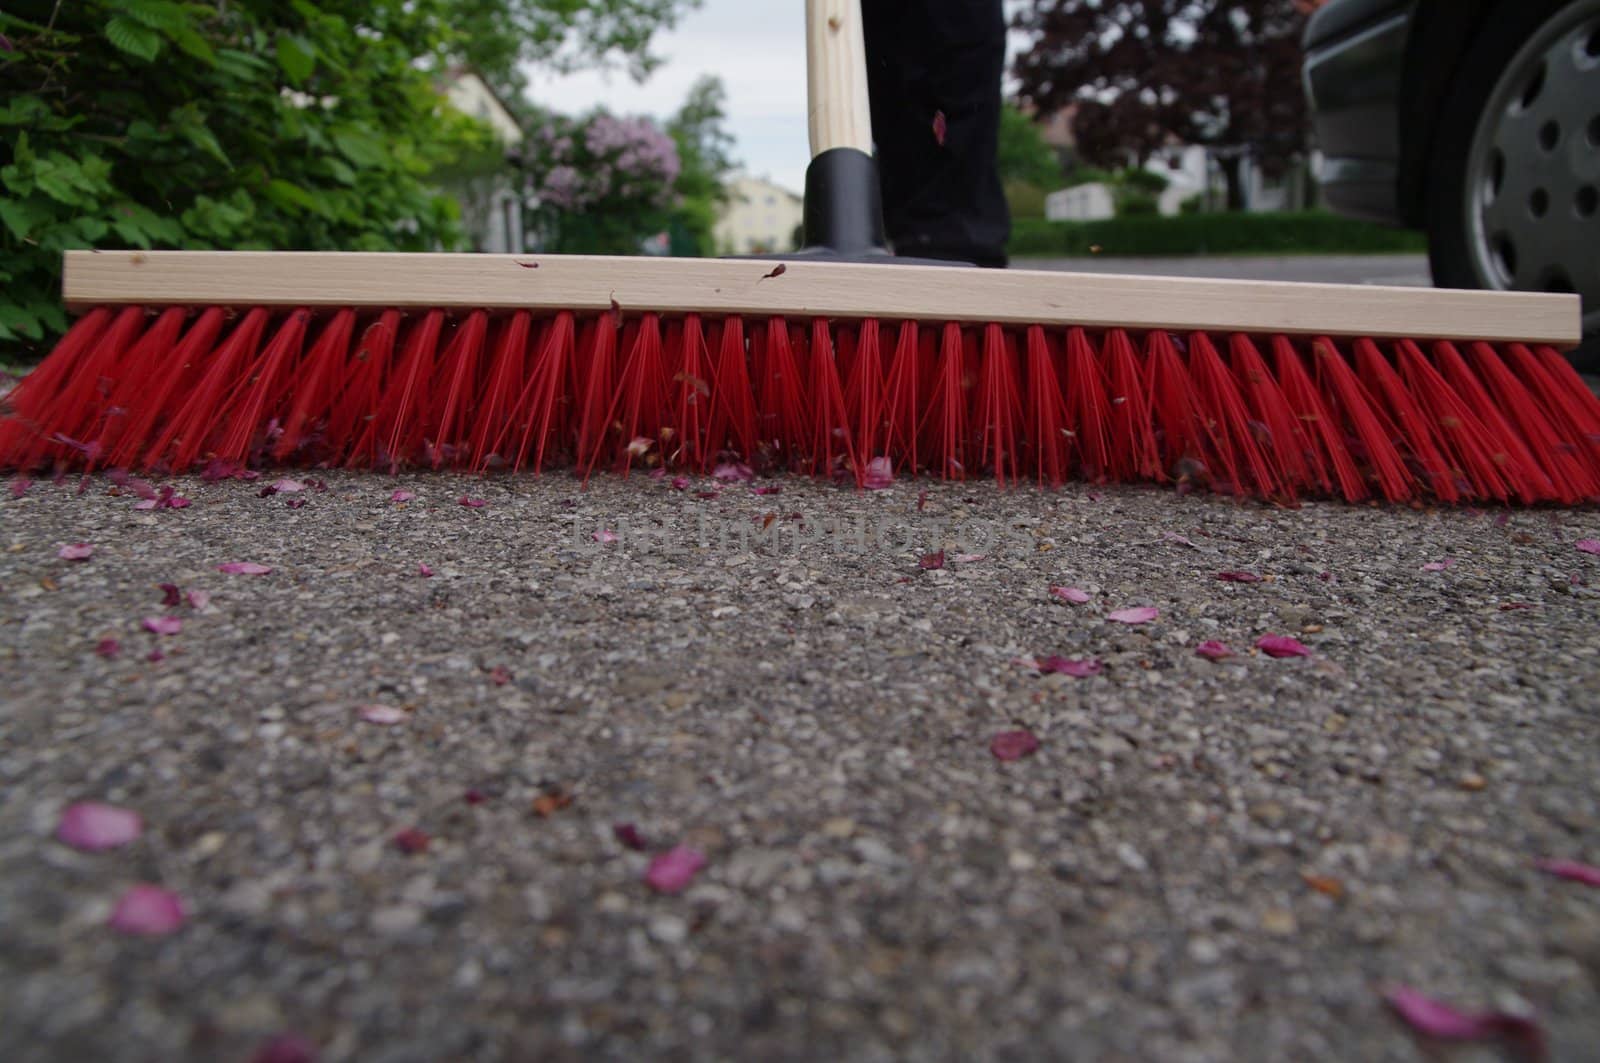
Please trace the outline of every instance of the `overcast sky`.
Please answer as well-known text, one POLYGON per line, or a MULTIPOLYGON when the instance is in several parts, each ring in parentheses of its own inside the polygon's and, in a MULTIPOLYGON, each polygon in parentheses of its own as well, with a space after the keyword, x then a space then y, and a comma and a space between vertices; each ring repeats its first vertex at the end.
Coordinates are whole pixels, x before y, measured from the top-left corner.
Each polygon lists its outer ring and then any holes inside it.
POLYGON ((797 193, 802 192, 805 167, 809 159, 806 105, 804 42, 804 4, 799 0, 704 0, 701 7, 688 13, 674 31, 657 37, 653 50, 665 61, 644 84, 637 84, 623 72, 587 72, 559 78, 545 70, 531 69, 531 93, 536 103, 566 113, 579 113, 601 104, 618 114, 647 114, 663 120, 681 105, 694 81, 703 74, 719 75, 727 91, 728 128, 736 140, 735 154, 746 171, 767 177, 797 193))

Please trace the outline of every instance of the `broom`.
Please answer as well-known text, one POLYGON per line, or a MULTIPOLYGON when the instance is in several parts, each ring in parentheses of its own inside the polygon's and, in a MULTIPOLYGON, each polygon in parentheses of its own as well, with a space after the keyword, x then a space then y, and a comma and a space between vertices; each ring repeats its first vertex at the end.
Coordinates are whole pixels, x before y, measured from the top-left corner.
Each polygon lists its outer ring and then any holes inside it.
POLYGON ((857 0, 807 0, 811 162, 807 175, 805 250, 778 261, 364 253, 67 252, 64 301, 82 314, 51 355, 14 389, 0 431, 0 467, 24 471, 108 468, 225 475, 255 464, 516 471, 553 468, 807 473, 876 486, 895 473, 1021 481, 1152 481, 1281 501, 1303 498, 1576 503, 1600 498, 1600 405, 1558 350, 1580 339, 1577 296, 1086 275, 909 264, 884 252, 857 0))

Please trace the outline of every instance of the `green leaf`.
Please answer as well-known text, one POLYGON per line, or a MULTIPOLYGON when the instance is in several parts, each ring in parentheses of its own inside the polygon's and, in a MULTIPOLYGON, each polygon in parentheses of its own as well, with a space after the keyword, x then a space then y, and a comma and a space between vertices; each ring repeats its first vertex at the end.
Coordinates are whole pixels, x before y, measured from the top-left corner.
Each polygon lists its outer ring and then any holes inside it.
POLYGON ((39 205, 18 199, 5 198, 0 200, 0 219, 19 241, 27 240, 33 237, 35 227, 50 216, 39 205))
POLYGON ((316 56, 315 47, 303 37, 292 35, 284 35, 277 39, 276 52, 278 64, 291 83, 301 86, 311 74, 315 66, 316 56))
POLYGON ((177 46, 181 50, 190 56, 201 61, 209 67, 218 66, 218 57, 206 40, 191 28, 185 27, 168 33, 169 37, 177 46))
POLYGON ((355 173, 349 166, 339 159, 330 157, 325 160, 325 164, 331 176, 342 184, 351 185, 356 183, 357 178, 355 173))
POLYGON ((159 52, 162 42, 160 35, 154 30, 122 16, 118 15, 111 18, 105 26, 105 36, 119 50, 147 61, 153 61, 159 52))
POLYGON ((232 164, 215 135, 204 124, 190 124, 180 128, 187 140, 231 170, 232 164))
POLYGON ((124 17, 151 28, 171 32, 191 26, 191 18, 180 4, 165 0, 120 0, 117 6, 124 17))
POLYGON ((343 127, 332 132, 333 141, 340 152, 352 163, 361 168, 380 168, 386 165, 389 160, 389 153, 377 138, 356 127, 343 127))
POLYGON ((279 205, 292 211, 305 211, 315 213, 321 213, 321 205, 313 195, 302 187, 280 179, 273 179, 268 184, 265 191, 268 198, 279 205))
POLYGON ((43 335, 42 325, 33 309, 12 303, 0 302, 0 329, 5 331, 7 338, 14 338, 18 334, 31 339, 40 340, 43 335))

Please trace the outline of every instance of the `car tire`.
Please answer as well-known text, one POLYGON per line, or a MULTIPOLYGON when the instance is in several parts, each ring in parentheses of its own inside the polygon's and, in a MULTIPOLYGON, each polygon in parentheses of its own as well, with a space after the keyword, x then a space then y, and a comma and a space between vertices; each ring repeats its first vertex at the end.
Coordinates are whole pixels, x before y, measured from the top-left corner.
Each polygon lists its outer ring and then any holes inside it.
MULTIPOLYGON (((1548 214, 1531 223, 1519 217, 1520 231, 1496 248, 1480 212, 1479 198, 1489 196, 1474 170, 1476 159, 1484 159, 1482 138, 1510 128, 1508 117, 1497 117, 1491 127, 1484 116, 1491 106, 1503 115, 1506 88, 1532 82, 1544 48, 1528 49, 1553 21, 1583 20, 1582 29, 1600 31, 1600 0, 1528 0, 1496 4, 1474 37, 1444 98, 1429 155, 1432 162, 1425 180, 1425 217, 1434 282, 1441 287, 1580 291, 1585 293, 1584 320, 1585 343, 1576 360, 1600 370, 1600 256, 1578 253, 1550 250, 1573 230, 1543 230, 1540 225, 1562 226, 1561 209, 1571 213, 1570 224, 1595 229, 1595 239, 1588 247, 1600 246, 1600 215, 1580 213, 1580 202, 1571 191, 1543 197, 1548 214), (1535 277, 1524 259, 1525 274, 1514 274, 1518 241, 1532 260, 1558 259, 1558 267, 1535 277), (1555 233, 1541 245, 1538 232, 1555 233)), ((1591 147, 1597 126, 1580 124, 1559 131, 1561 150, 1582 148, 1568 143, 1566 137, 1588 137, 1591 147)), ((1578 191, 1585 206, 1600 183, 1600 172, 1594 173, 1578 191)), ((1501 173, 1525 163, 1512 160, 1501 166, 1501 173)), ((1541 107, 1540 90, 1535 90, 1530 108, 1541 107)), ((1512 176, 1540 184, 1524 170, 1512 176)), ((1600 122, 1600 102, 1595 102, 1593 122, 1600 122)), ((1600 81, 1600 71, 1582 77, 1600 81)))

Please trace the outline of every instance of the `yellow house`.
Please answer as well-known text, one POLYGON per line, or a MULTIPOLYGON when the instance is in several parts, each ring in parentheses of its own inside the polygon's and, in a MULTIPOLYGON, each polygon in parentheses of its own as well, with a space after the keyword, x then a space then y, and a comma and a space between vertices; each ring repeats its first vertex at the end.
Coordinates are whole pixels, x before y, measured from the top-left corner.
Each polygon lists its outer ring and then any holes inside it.
POLYGON ((764 178, 740 175, 726 183, 729 194, 714 230, 717 247, 722 254, 749 254, 791 250, 794 246, 794 235, 802 220, 802 197, 764 178))

